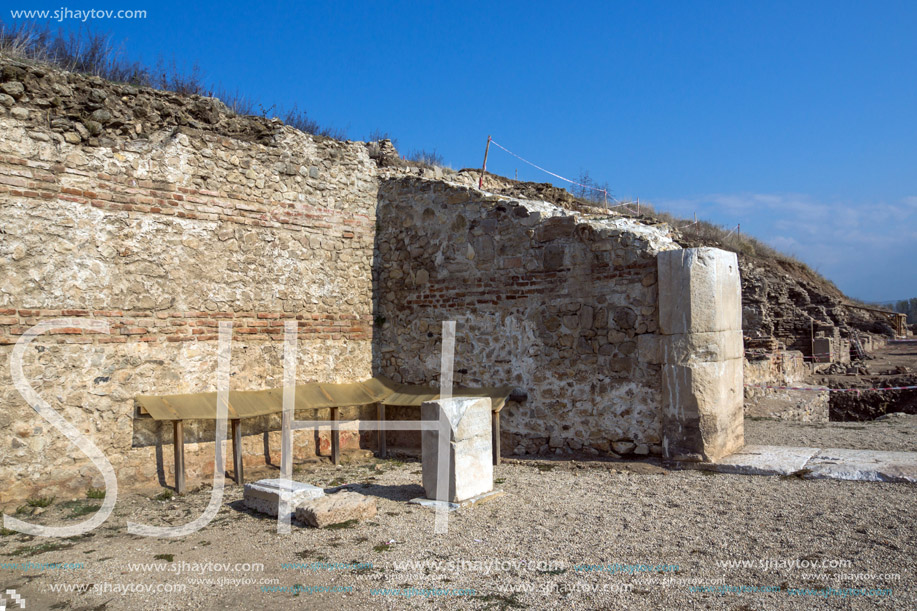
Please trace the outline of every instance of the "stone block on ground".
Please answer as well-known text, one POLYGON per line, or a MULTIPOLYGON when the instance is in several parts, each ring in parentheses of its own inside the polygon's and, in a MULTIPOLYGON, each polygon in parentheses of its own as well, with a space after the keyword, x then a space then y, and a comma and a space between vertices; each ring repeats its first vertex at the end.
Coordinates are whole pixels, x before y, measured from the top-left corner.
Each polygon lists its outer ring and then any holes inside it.
POLYGON ((734 453, 718 460, 713 464, 717 472, 756 475, 788 475, 800 472, 819 450, 815 448, 753 445, 749 445, 734 453))
POLYGON ((457 503, 491 491, 493 487, 493 464, 491 399, 487 398, 453 398, 423 403, 421 410, 422 421, 439 422, 440 410, 444 411, 447 422, 443 433, 448 436, 446 447, 447 456, 439 456, 439 430, 423 430, 422 435, 422 477, 426 498, 457 503), (447 481, 442 483, 447 498, 436 499, 440 459, 448 460, 447 481))
POLYGON ((917 453, 842 449, 821 449, 807 462, 806 467, 809 471, 804 477, 812 479, 835 479, 861 481, 899 482, 917 483, 917 453))
POLYGON ((371 519, 376 516, 377 508, 375 498, 364 495, 351 491, 343 491, 326 495, 316 499, 306 501, 298 505, 295 510, 295 517, 298 521, 314 527, 321 528, 353 520, 360 521, 371 519))
POLYGON ((322 488, 308 484, 280 479, 266 479, 245 484, 243 494, 243 504, 252 510, 269 515, 277 516, 281 492, 289 492, 290 511, 303 502, 324 496, 324 492, 322 488))
POLYGON ((861 481, 917 483, 917 453, 843 449, 823 449, 800 447, 766 446, 753 445, 715 462, 698 466, 704 469, 727 473, 766 475, 794 475, 807 479, 827 479, 861 481))

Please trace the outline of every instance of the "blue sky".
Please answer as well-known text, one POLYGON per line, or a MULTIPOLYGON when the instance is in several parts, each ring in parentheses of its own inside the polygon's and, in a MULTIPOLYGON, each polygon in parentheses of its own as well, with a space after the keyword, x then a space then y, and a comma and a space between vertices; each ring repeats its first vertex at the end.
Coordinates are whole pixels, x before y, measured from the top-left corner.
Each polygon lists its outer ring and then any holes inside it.
MULTIPOLYGON (((917 297, 917 2, 528 2, 494 3, 351 2, 247 3, 96 1, 86 5, 11 0, 10 9, 103 8, 148 10, 146 20, 94 20, 92 26, 124 40, 128 56, 154 64, 159 57, 201 67, 207 80, 270 105, 300 106, 316 120, 345 130, 351 139, 365 139, 374 129, 390 132, 403 152, 435 148, 453 168, 480 166, 487 134, 515 152, 564 176, 575 178, 582 170, 611 185, 616 198, 637 197, 664 210, 734 226, 806 261, 851 295, 868 301, 917 297)), ((518 169, 520 179, 545 181, 551 178, 493 149, 488 169, 510 176, 518 169)))

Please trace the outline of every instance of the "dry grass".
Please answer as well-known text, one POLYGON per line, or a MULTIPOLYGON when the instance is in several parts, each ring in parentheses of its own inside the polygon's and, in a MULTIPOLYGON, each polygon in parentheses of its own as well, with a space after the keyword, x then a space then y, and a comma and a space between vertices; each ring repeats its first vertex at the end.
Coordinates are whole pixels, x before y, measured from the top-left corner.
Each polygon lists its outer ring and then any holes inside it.
POLYGON ((153 68, 127 58, 122 44, 116 44, 110 35, 84 29, 77 32, 53 31, 49 27, 30 22, 12 25, 0 21, 0 56, 50 65, 72 72, 97 76, 110 81, 174 92, 184 96, 198 95, 208 97, 218 97, 236 115, 276 116, 288 125, 306 133, 342 140, 347 136, 343 130, 322 126, 295 105, 287 110, 274 105, 266 107, 237 92, 229 92, 209 85, 202 70, 196 63, 189 69, 183 69, 174 59, 168 62, 160 59, 153 68))

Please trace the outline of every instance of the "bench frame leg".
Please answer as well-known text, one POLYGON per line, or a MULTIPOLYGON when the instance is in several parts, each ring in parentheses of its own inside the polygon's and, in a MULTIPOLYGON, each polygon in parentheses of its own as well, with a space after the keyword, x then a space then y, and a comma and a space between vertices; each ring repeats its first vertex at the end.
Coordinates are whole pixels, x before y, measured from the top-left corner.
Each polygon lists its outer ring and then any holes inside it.
POLYGON ((178 494, 184 494, 186 487, 183 430, 184 432, 183 420, 175 420, 173 423, 173 443, 174 461, 175 483, 175 489, 178 494))
POLYGON ((234 467, 234 481, 241 486, 244 482, 243 462, 241 444, 241 419, 231 419, 232 443, 234 467))
POLYGON ((493 457, 493 465, 501 465, 501 450, 500 427, 500 411, 496 411, 492 413, 492 435, 493 457))
POLYGON ((380 423, 377 433, 378 451, 380 458, 386 458, 387 454, 386 435, 384 425, 386 410, 386 406, 382 404, 379 404, 377 410, 377 417, 380 423))
MULTIPOLYGON (((340 464, 340 431, 334 427, 331 431, 331 456, 333 464, 337 465, 340 464)), ((339 422, 339 407, 331 407, 331 421, 337 425, 339 422)))

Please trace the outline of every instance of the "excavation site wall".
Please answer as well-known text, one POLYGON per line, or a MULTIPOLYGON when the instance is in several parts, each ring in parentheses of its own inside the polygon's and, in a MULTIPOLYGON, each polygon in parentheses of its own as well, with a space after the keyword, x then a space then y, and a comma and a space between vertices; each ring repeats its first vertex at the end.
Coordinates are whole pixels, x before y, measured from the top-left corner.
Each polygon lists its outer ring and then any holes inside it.
MULTIPOLYGON (((107 454, 123 485, 172 485, 171 461, 171 426, 135 419, 134 397, 141 394, 173 394, 216 390, 217 325, 232 322, 231 389, 257 389, 282 386, 283 324, 295 320, 299 333, 299 380, 341 382, 371 377, 371 271, 376 200, 375 168, 363 145, 316 138, 262 120, 241 121, 212 100, 182 98, 170 94, 119 86, 80 76, 4 66, 3 110, 0 114, 0 253, 3 274, 0 289, 0 501, 6 503, 37 495, 79 492, 100 480, 98 469, 28 405, 14 385, 9 363, 15 343, 33 325, 60 318, 107 323, 108 333, 93 333, 71 323, 36 337, 24 352, 23 374, 40 397, 107 454)), ((280 445, 277 422, 266 419, 243 421, 245 463, 277 462, 280 445)), ((185 426, 188 479, 208 478, 213 466, 213 429, 191 421, 185 426)), ((327 435, 301 432, 295 445, 302 456, 328 444, 327 435)), ((345 445, 356 446, 355 433, 344 434, 345 445)))
MULTIPOLYGON (((75 497, 102 483, 100 471, 35 406, 46 405, 104 453, 124 490, 174 485, 171 424, 143 417, 135 397, 217 391, 219 328, 231 325, 230 389, 251 390, 282 387, 285 324, 296 323, 298 382, 352 382, 378 375, 413 384, 439 384, 442 321, 456 321, 454 382, 466 386, 513 386, 519 390, 502 412, 503 454, 661 455, 690 460, 713 459, 741 444, 742 339, 737 266, 734 255, 713 249, 679 249, 666 226, 496 194, 454 181, 461 173, 385 163, 378 156, 384 147, 311 136, 265 118, 236 116, 216 99, 181 96, 3 60, 0 68, 0 506, 15 506, 35 496, 75 497)), ((279 417, 242 420, 242 452, 245 465, 279 464, 279 417)), ((186 474, 191 485, 209 480, 214 470, 214 423, 185 422, 186 474)), ((302 458, 330 453, 328 430, 302 430, 295 433, 295 456, 302 458)), ((342 431, 342 449, 375 448, 374 432, 342 431)), ((346 420, 375 419, 375 405, 343 409, 346 420)), ((390 446, 419 446, 419 435, 391 433, 390 446)), ((418 419, 417 410, 391 410, 391 418, 418 419)), ((327 409, 296 417, 328 421, 327 409)))

